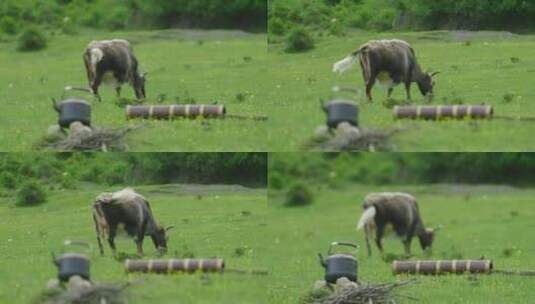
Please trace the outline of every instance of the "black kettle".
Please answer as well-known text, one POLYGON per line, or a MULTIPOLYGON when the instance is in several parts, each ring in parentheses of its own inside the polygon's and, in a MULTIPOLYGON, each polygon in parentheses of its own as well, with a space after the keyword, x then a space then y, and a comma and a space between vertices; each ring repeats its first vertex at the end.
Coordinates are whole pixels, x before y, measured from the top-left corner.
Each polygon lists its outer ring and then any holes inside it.
POLYGON ((327 126, 332 129, 337 128, 338 125, 343 122, 346 122, 354 126, 358 127, 359 110, 358 105, 354 101, 341 99, 336 99, 326 103, 322 103, 322 107, 323 111, 327 114, 327 126))
POLYGON ((63 128, 69 128, 71 123, 75 122, 79 122, 87 126, 91 126, 91 107, 90 103, 82 99, 69 98, 60 102, 53 99, 53 108, 59 113, 58 124, 63 128))
POLYGON ((86 254, 74 252, 70 249, 74 246, 78 246, 86 248, 88 253, 91 249, 90 243, 79 241, 72 241, 68 240, 64 242, 62 249, 62 253, 58 258, 52 253, 53 259, 53 263, 57 266, 58 270, 58 279, 63 282, 67 282, 72 276, 79 276, 86 280, 90 280, 90 260, 86 254), (66 248, 69 248, 67 251, 66 248))
POLYGON ((358 279, 358 263, 356 258, 356 254, 359 247, 355 244, 346 242, 332 242, 329 248, 328 257, 324 259, 320 252, 319 255, 320 263, 325 269, 325 281, 329 283, 335 284, 338 279, 344 277, 356 283, 358 279), (352 253, 334 253, 334 247, 352 247, 352 253))

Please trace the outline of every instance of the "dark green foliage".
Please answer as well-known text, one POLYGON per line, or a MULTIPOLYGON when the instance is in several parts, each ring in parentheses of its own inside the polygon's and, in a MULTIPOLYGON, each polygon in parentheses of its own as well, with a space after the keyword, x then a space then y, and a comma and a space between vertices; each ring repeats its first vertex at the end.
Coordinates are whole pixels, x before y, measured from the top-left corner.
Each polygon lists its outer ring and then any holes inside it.
POLYGON ((43 31, 36 27, 31 26, 33 27, 29 27, 23 31, 18 40, 17 51, 37 51, 46 48, 47 44, 47 40, 46 36, 43 31))
POLYGON ((5 171, 7 172, 3 172, 0 176, 0 184, 7 189, 15 189, 17 185, 17 180, 14 174, 11 172, 5 171))
POLYGON ((287 30, 287 26, 283 20, 277 17, 274 17, 269 20, 268 29, 269 27, 269 33, 275 35, 283 35, 285 34, 287 30))
POLYGON ((303 206, 311 204, 313 201, 313 196, 309 188, 303 183, 297 182, 290 187, 286 195, 285 205, 294 207, 295 206, 303 206))
POLYGON ((279 190, 283 188, 284 188, 284 180, 280 173, 275 172, 271 173, 270 171, 269 176, 269 189, 279 190))
POLYGON ((386 153, 375 154, 363 153, 344 153, 312 154, 275 154, 270 158, 269 169, 270 174, 284 180, 296 180, 316 184, 341 186, 352 182, 358 183, 384 185, 391 184, 431 183, 451 183, 502 184, 530 185, 535 184, 535 177, 532 173, 535 169, 535 155, 528 153, 386 153))
POLYGON ((74 189, 79 181, 110 185, 177 183, 206 183, 239 184, 264 187, 267 182, 267 155, 263 153, 176 153, 104 154, 78 153, 48 154, 6 154, 0 155, 0 172, 4 172, 0 177, 0 183, 4 180, 25 180, 29 178, 55 189, 74 189))
POLYGON ((40 204, 46 202, 47 196, 45 191, 39 182, 34 180, 31 180, 24 183, 18 191, 17 194, 17 205, 22 206, 31 206, 40 204))
POLYGON ((5 16, 0 19, 0 31, 10 35, 13 35, 17 33, 19 25, 18 25, 16 20, 12 17, 8 16, 5 16))
POLYGON ((288 35, 286 39, 286 52, 302 52, 307 51, 314 48, 314 40, 312 36, 306 28, 302 27, 297 27, 292 29, 288 35))
POLYGON ((265 30, 267 21, 266 16, 267 0, 197 0, 193 1, 189 0, 44 0, 38 1, 22 0, 3 0, 0 6, 0 16, 11 16, 16 23, 33 24, 39 24, 47 28, 54 29, 60 27, 64 33, 74 28, 64 24, 65 20, 69 20, 75 25, 111 29, 158 27, 158 28, 181 27, 192 27, 215 28, 221 27, 246 29, 265 30))
MULTIPOLYGON (((535 25, 535 2, 522 0, 479 0, 461 1, 439 0, 435 1, 423 0, 298 0, 291 1, 283 0, 272 0, 268 11, 270 18, 276 17, 292 28, 296 26, 303 26, 320 31, 327 29, 333 34, 330 24, 334 19, 343 27, 355 27, 381 31, 407 29, 462 29, 481 30, 485 29, 498 30, 508 29, 512 30, 533 29, 535 25)), ((271 34, 280 35, 280 33, 272 32, 271 34)))

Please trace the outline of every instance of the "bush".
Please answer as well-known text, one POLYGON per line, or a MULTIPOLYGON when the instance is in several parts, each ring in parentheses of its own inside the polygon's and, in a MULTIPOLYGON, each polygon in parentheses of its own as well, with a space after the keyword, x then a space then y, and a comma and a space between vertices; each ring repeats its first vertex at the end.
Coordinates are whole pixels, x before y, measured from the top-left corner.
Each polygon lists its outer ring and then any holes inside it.
POLYGON ((270 34, 277 35, 282 35, 286 34, 287 26, 284 21, 277 17, 272 17, 274 18, 270 18, 268 28, 270 34))
POLYGON ((284 180, 281 174, 277 173, 270 173, 269 176, 269 189, 280 190, 284 187, 284 180))
POLYGON ((7 34, 12 35, 16 34, 18 30, 18 25, 15 19, 9 16, 4 16, 0 21, 0 31, 1 31, 7 34))
POLYGON ((17 181, 15 176, 13 173, 9 172, 4 172, 0 177, 0 184, 7 189, 15 189, 17 185, 17 181))
POLYGON ((123 7, 118 7, 110 12, 109 12, 103 23, 104 27, 113 30, 118 30, 125 29, 127 26, 128 21, 130 17, 130 12, 127 8, 123 7))
POLYGON ((31 206, 40 204, 46 202, 47 196, 45 191, 37 181, 29 181, 24 183, 18 191, 17 196, 17 205, 22 206, 31 206))
POLYGON ((297 183, 292 185, 288 191, 286 196, 286 200, 285 205, 288 206, 303 206, 311 204, 313 201, 313 196, 311 192, 308 187, 301 183, 297 183))
POLYGON ((18 45, 17 50, 22 51, 37 51, 46 48, 47 44, 47 40, 46 36, 39 28, 33 27, 29 27, 21 34, 18 41, 18 45))
POLYGON ((290 31, 287 37, 286 44, 286 52, 302 52, 307 51, 314 48, 314 40, 310 33, 303 27, 297 27, 290 31))

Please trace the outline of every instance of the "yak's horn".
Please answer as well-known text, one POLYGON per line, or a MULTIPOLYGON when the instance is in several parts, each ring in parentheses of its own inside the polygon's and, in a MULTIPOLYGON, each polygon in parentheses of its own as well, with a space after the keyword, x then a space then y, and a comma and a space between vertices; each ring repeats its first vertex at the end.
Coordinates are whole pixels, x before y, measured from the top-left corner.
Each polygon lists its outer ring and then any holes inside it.
POLYGON ((168 231, 174 228, 176 226, 172 225, 167 227, 166 226, 165 230, 168 231))

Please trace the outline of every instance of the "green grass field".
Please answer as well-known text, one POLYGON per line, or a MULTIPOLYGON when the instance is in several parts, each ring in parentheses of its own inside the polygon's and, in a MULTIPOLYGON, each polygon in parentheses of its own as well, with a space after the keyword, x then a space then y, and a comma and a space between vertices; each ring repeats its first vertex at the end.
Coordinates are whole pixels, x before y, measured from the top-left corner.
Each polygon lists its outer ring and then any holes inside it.
MULTIPOLYGON (((110 189, 93 185, 82 185, 77 191, 53 192, 46 204, 36 207, 13 207, 10 199, 0 198, 0 216, 1 220, 0 241, 0 303, 29 303, 45 286, 47 281, 58 273, 51 262, 51 251, 58 251, 63 241, 67 239, 84 240, 91 242, 95 246, 91 259, 92 280, 102 282, 118 282, 142 280, 140 284, 130 288, 129 296, 132 303, 266 303, 266 289, 272 277, 235 274, 187 275, 160 276, 156 275, 126 275, 122 264, 111 257, 109 247, 105 248, 107 255, 102 257, 98 254, 90 205, 95 196, 110 189)), ((269 226, 266 220, 266 197, 264 189, 250 189, 237 186, 214 186, 160 185, 135 188, 149 199, 156 218, 164 225, 175 224, 175 229, 170 232, 169 251, 166 257, 225 258, 227 268, 251 269, 256 268, 271 270, 270 243, 265 241, 266 230, 269 226)), ((136 250, 132 239, 117 240, 118 251, 122 253, 134 254, 136 250)), ((156 252, 150 239, 145 239, 144 248, 146 257, 154 257, 156 252)))
MULTIPOLYGON (((369 192, 382 191, 404 191, 414 194, 418 200, 424 223, 429 226, 443 225, 436 238, 431 259, 478 259, 484 257, 493 260, 496 269, 535 269, 535 245, 532 239, 532 232, 535 228, 535 210, 533 203, 534 189, 521 189, 504 186, 422 185, 418 186, 386 187, 355 185, 338 190, 318 187, 315 193, 315 202, 312 206, 297 208, 286 208, 281 206, 282 197, 279 192, 270 197, 270 211, 268 217, 273 236, 266 241, 278 252, 271 259, 276 277, 272 278, 273 286, 270 290, 271 303, 298 303, 300 297, 310 289, 315 281, 322 278, 323 270, 318 263, 317 252, 325 253, 331 241, 356 241, 362 246, 358 255, 360 280, 367 282, 391 282, 410 278, 406 276, 396 277, 392 275, 390 264, 383 261, 374 246, 372 259, 367 257, 363 234, 354 230, 360 216, 363 197, 369 192)), ((533 288, 534 278, 496 275, 463 276, 417 277, 417 283, 400 291, 402 294, 418 298, 417 303, 532 303, 535 295, 533 288)), ((402 255, 404 251, 400 240, 388 236, 384 241, 386 255, 402 255)), ((413 259, 426 259, 415 238, 412 245, 413 259)), ((408 299, 400 303, 414 303, 408 299)))
MULTIPOLYGON (((303 149, 303 142, 311 137, 316 127, 324 122, 325 116, 319 107, 319 99, 331 97, 331 87, 335 85, 364 89, 359 65, 340 77, 332 73, 332 65, 369 40, 398 38, 410 42, 416 51, 419 61, 423 68, 442 72, 436 79, 434 105, 447 104, 490 104, 494 106, 496 115, 509 116, 535 116, 535 93, 532 88, 535 75, 535 60, 532 55, 535 44, 535 36, 522 36, 503 33, 481 32, 473 33, 445 32, 393 33, 373 33, 361 31, 354 31, 342 38, 326 37, 320 39, 313 51, 297 54, 283 53, 283 45, 279 43, 270 44, 270 61, 273 67, 273 77, 277 82, 277 89, 270 92, 269 99, 277 102, 273 109, 269 132, 271 151, 293 151, 303 149)), ((433 122, 393 121, 391 109, 385 107, 386 93, 376 86, 373 91, 374 103, 365 103, 364 92, 357 97, 361 104, 361 122, 364 127, 385 129, 394 128, 406 128, 405 132, 395 137, 394 142, 398 151, 534 151, 535 143, 530 136, 535 130, 534 122, 497 120, 491 121, 453 121, 433 122)), ((412 90, 413 102, 417 104, 426 103, 414 84, 412 90)), ((399 85, 394 92, 393 99, 405 100, 405 89, 399 85)))
MULTIPOLYGON (((51 97, 60 97, 65 86, 87 86, 87 81, 81 54, 91 40, 119 38, 129 39, 133 44, 143 72, 148 71, 147 104, 154 104, 165 95, 165 104, 185 103, 194 99, 196 103, 211 103, 216 101, 227 106, 228 113, 248 115, 259 114, 268 115, 268 105, 262 95, 271 88, 260 77, 268 70, 265 34, 250 34, 242 32, 224 31, 168 30, 143 32, 84 32, 75 36, 53 36, 47 49, 41 52, 19 53, 15 51, 16 42, 0 43, 0 99, 3 106, 0 112, 0 151, 28 151, 45 135, 48 127, 57 121, 57 116, 51 106, 51 97)), ((231 120, 212 120, 203 122, 196 120, 179 120, 172 122, 148 122, 145 128, 129 135, 128 143, 131 151, 267 151, 265 139, 268 129, 266 122, 231 120)), ((86 95, 93 103, 93 121, 96 126, 115 128, 142 123, 139 121, 126 121, 125 109, 117 106, 114 90, 110 87, 101 87, 102 103, 86 95)), ((130 86, 123 86, 123 97, 133 98, 134 94, 130 86)))

